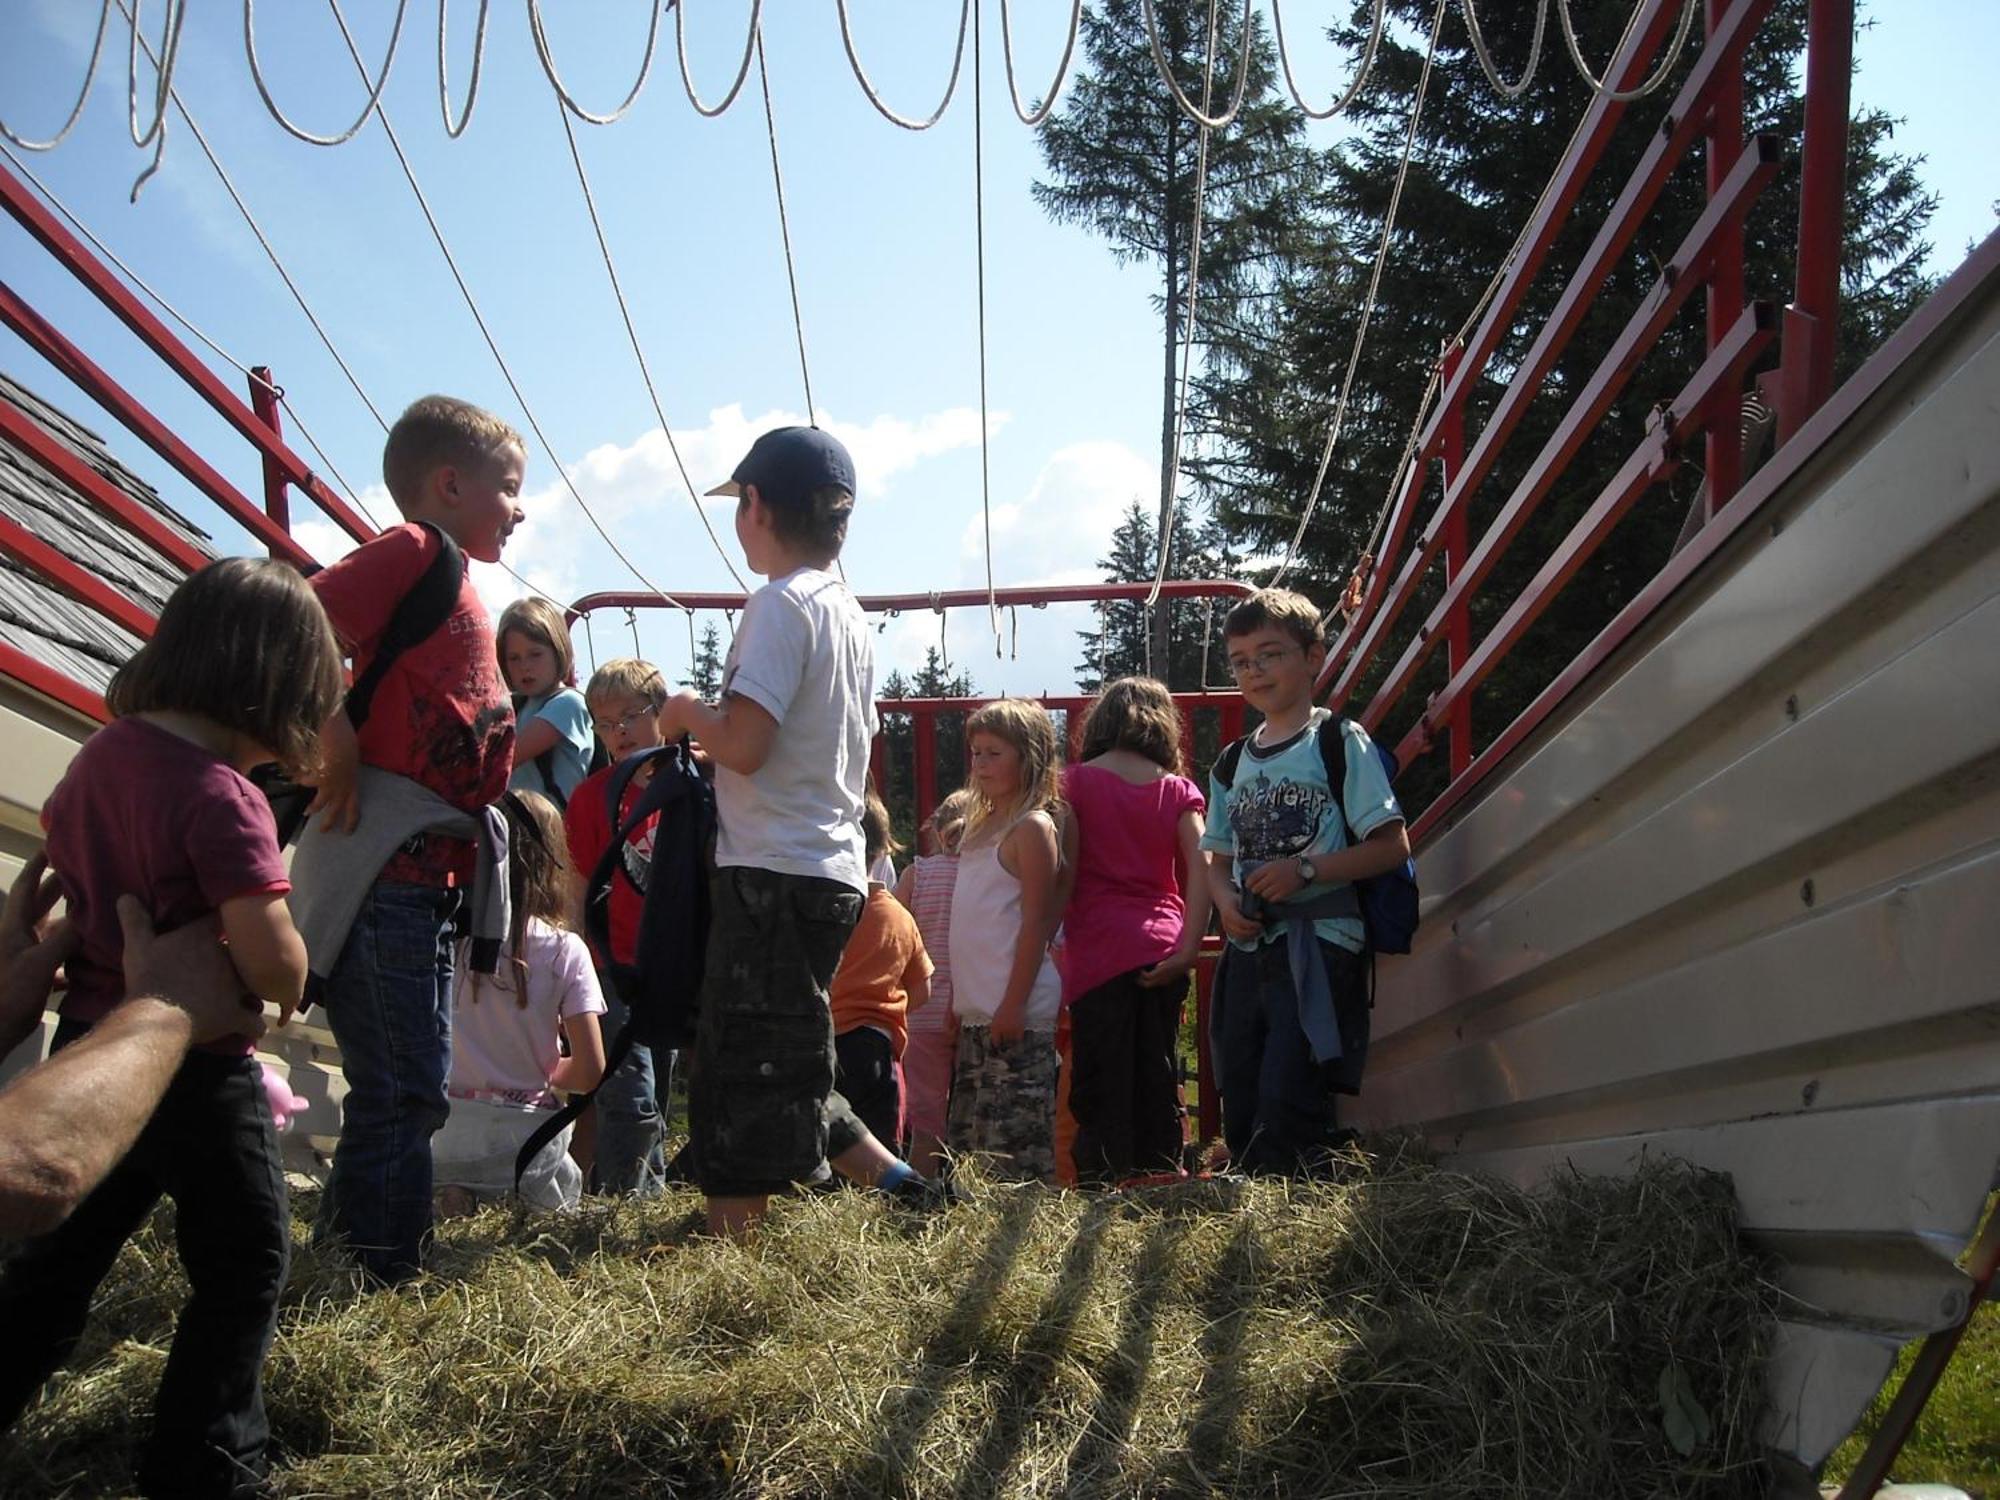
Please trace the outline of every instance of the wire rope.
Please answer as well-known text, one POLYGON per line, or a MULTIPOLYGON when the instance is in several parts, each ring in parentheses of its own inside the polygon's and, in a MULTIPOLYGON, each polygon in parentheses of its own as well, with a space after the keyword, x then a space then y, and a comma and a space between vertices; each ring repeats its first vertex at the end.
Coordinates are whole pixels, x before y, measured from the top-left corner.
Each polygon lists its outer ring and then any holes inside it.
MULTIPOLYGON (((680 603, 653 582, 622 549, 584 499, 537 418, 473 296, 384 109, 378 103, 372 107, 380 116, 385 134, 466 305, 517 403, 573 500, 608 548, 644 587, 675 608, 680 603)), ((366 67, 337 0, 328 1, 352 59, 365 79, 366 67)))
MULTIPOLYGON (((1603 78, 1594 74, 1584 58, 1574 25, 1570 0, 1556 0, 1559 21, 1570 56, 1579 73, 1597 95, 1614 102, 1628 102, 1645 97, 1656 91, 1675 70, 1691 31, 1695 10, 1695 0, 1685 0, 1675 35, 1666 56, 1653 74, 1632 90, 1618 90, 1609 86, 1609 68, 1603 78)), ((1633 21, 1637 19, 1644 0, 1638 0, 1633 11, 1633 21)), ((1626 30, 1630 35, 1632 22, 1628 22, 1626 30)))
POLYGON ((1535 27, 1527 60, 1518 79, 1511 84, 1503 78, 1488 49, 1477 14, 1476 0, 1462 0, 1462 9, 1472 47, 1481 68, 1492 87, 1505 98, 1517 99, 1526 91, 1537 72, 1542 51, 1549 8, 1549 0, 1537 0, 1535 27))
POLYGON ((924 131, 935 125, 945 112, 955 94, 963 62, 968 21, 973 16, 974 0, 962 0, 958 34, 951 71, 943 97, 929 116, 921 120, 898 114, 881 99, 867 73, 854 44, 847 0, 835 0, 842 41, 851 67, 868 102, 889 122, 909 131, 924 131))
POLYGON ((709 107, 700 99, 693 80, 686 49, 685 26, 685 0, 674 5, 676 49, 684 89, 693 108, 705 118, 717 118, 734 103, 746 81, 760 35, 762 0, 751 0, 749 27, 743 56, 736 76, 719 104, 709 107))
MULTIPOLYGON (((1173 431, 1169 479, 1162 509, 1159 550, 1154 577, 1143 607, 1150 612, 1158 602, 1168 570, 1178 499, 1187 400, 1198 309, 1200 255, 1203 228, 1209 129, 1204 125, 1198 132, 1193 224, 1190 244, 1185 328, 1173 431)), ((1214 63, 1219 23, 1219 0, 1210 0, 1207 55, 1204 73, 1202 109, 1204 116, 1211 102, 1214 63)), ((1149 655, 1152 635, 1148 629, 1147 638, 1149 655)))
POLYGON ((81 118, 98 71, 109 26, 111 0, 103 0, 96 33, 84 78, 75 103, 55 135, 43 141, 28 140, 0 119, 0 135, 20 149, 32 152, 42 152, 52 150, 63 143, 81 118))
POLYGON ((452 120, 447 69, 447 21, 449 0, 438 0, 438 79, 441 113, 448 138, 456 140, 461 137, 469 125, 478 95, 482 75, 486 36, 491 0, 480 0, 477 17, 470 80, 464 109, 455 127, 452 120))
POLYGON ((1349 399, 1376 301, 1415 144, 1437 46, 1449 0, 1438 0, 1424 63, 1419 78, 1402 155, 1386 211, 1382 233, 1332 421, 1309 497, 1282 561, 1267 586, 1276 587, 1290 569, 1323 492, 1324 482, 1343 426, 1349 399))
POLYGON ((806 404, 806 417, 808 425, 817 425, 813 400, 802 315, 775 126, 775 118, 760 29, 752 39, 765 114, 776 201, 806 404))
POLYGON ((980 18, 976 0, 971 0, 973 11, 973 117, 976 303, 980 416, 980 459, 983 550, 990 623, 994 636, 996 659, 1001 655, 1000 635, 991 538, 990 425, 988 414, 988 386, 983 169, 983 109, 980 18))
POLYGON ((645 386, 681 480, 706 533, 738 588, 749 589, 721 544, 691 480, 653 380, 609 246, 567 109, 558 111, 586 207, 618 309, 645 386))
POLYGON ((1162 45, 1156 12, 1156 0, 1140 0, 1149 43, 1157 69, 1178 107, 1198 124, 1213 129, 1224 128, 1236 119, 1246 96, 1252 40, 1252 0, 1244 0, 1242 30, 1236 78, 1229 106, 1221 115, 1210 117, 1206 111, 1206 100, 1203 107, 1197 108, 1180 89, 1162 45))
POLYGON ((1284 30, 1281 0, 1271 0, 1272 21, 1281 68, 1289 91, 1302 112, 1312 120, 1326 120, 1344 112, 1361 93, 1371 74, 1386 24, 1386 0, 1375 0, 1373 21, 1368 39, 1354 77, 1345 92, 1324 110, 1316 110, 1307 103, 1294 75, 1284 30))
POLYGON ((541 10, 541 0, 528 0, 527 6, 530 29, 538 58, 557 96, 567 111, 593 125, 610 125, 623 117, 637 101, 649 78, 655 61, 661 11, 659 0, 647 0, 649 27, 644 53, 638 75, 624 99, 610 113, 598 114, 587 110, 575 100, 561 78, 546 36, 541 10))
POLYGON ((1072 0, 1072 10, 1065 44, 1054 80, 1044 96, 1039 109, 1031 110, 1023 106, 1017 84, 1011 37, 1009 0, 1001 0, 1001 31, 1005 69, 1011 100, 1016 114, 1023 124, 1033 127, 1041 125, 1051 115, 1070 70, 1074 49, 1079 33, 1084 0, 1072 0))
MULTIPOLYGON (((398 0, 390 38, 380 71, 371 84, 365 65, 356 58, 368 96, 363 108, 351 126, 333 135, 323 136, 304 129, 289 119, 275 99, 264 77, 256 46, 254 27, 255 0, 244 0, 244 35, 246 51, 254 84, 269 113, 286 132, 305 143, 325 147, 338 146, 350 140, 361 130, 380 104, 399 46, 410 0, 398 0)), ((354 45, 342 20, 342 30, 351 50, 354 45)))

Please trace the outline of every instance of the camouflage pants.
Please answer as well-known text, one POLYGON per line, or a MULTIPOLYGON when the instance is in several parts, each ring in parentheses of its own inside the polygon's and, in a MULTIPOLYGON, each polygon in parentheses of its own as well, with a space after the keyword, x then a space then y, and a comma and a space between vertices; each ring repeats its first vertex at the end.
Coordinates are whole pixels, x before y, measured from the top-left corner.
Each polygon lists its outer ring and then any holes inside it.
POLYGON ((1055 1173, 1053 1130, 1058 1060, 1052 1032, 1030 1030, 1013 1043, 995 1043, 988 1027, 967 1024, 959 1030, 947 1122, 947 1145, 956 1154, 976 1153, 986 1157, 989 1169, 1003 1179, 1053 1181, 1055 1173))

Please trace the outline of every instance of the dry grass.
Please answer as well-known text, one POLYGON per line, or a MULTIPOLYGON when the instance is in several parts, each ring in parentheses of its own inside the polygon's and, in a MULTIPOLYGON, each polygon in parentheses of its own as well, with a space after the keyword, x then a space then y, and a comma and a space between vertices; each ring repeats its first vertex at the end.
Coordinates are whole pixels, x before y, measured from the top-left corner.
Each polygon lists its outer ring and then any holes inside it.
MULTIPOLYGON (((922 1221, 854 1192, 786 1202, 749 1250, 698 1238, 694 1198, 593 1209, 568 1220, 517 1219, 497 1209, 448 1229, 436 1274, 397 1294, 362 1295, 340 1267, 302 1248, 268 1377, 282 1493, 294 1496, 1021 1495, 1706 1496, 1757 1492, 1751 1416, 1773 1295, 1736 1240, 1727 1184, 1664 1164, 1622 1182, 1567 1179, 1536 1195, 1442 1170, 1400 1148, 1356 1164, 1341 1185, 1211 1182, 1111 1197, 989 1187, 974 1206, 922 1221), (1707 1440, 1683 1457, 1664 1430, 1660 1379, 1669 1368, 1713 1422, 1707 1440)), ((159 1225, 129 1248, 105 1289, 84 1351, 0 1452, 0 1494, 102 1494, 125 1485, 182 1288, 159 1225)))

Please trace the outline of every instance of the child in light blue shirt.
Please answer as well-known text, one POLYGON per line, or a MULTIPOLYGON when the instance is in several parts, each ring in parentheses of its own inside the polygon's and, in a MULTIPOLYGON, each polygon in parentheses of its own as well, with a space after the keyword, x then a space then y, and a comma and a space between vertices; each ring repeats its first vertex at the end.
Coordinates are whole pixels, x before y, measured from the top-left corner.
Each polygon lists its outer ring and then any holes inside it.
POLYGON ((555 605, 540 597, 528 597, 505 607, 496 630, 496 647, 503 675, 514 698, 517 723, 514 763, 509 789, 542 793, 562 809, 591 768, 593 732, 586 700, 574 685, 574 653, 564 618, 555 605))

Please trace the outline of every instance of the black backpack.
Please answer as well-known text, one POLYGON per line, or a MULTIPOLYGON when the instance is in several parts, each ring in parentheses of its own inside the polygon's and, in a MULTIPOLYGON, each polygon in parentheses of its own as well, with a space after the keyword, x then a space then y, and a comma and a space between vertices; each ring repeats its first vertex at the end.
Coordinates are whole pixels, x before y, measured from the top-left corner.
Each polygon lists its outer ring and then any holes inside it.
MULTIPOLYGON (((587 880, 584 903, 585 935, 602 961, 600 972, 627 1008, 628 1018, 607 1050, 604 1077, 614 1074, 635 1044, 669 1048, 693 1045, 710 918, 708 856, 716 826, 713 790, 696 764, 685 736, 679 742, 637 752, 617 764, 603 787, 612 837, 587 880), (633 882, 622 857, 627 839, 656 813, 659 819, 643 899, 640 931, 631 963, 611 959, 609 897, 613 881, 633 882), (634 776, 648 763, 655 767, 650 780, 623 815, 619 810, 634 776)), ((586 1108, 598 1089, 574 1097, 535 1129, 516 1155, 516 1186, 535 1156, 586 1108)))
MULTIPOLYGON (((1419 919, 1416 871, 1413 858, 1384 874, 1354 882, 1368 950, 1379 953, 1408 954, 1419 919)), ((1344 720, 1330 714, 1319 722, 1317 741, 1327 781, 1336 807, 1340 810, 1348 846, 1360 843, 1347 821, 1341 792, 1346 772, 1344 720)), ((1214 763, 1213 774, 1224 790, 1233 785, 1247 736, 1229 744, 1214 763)), ((1400 767, 1392 751, 1370 739, 1387 779, 1392 782, 1400 767)))
MULTIPOLYGON (((435 525, 419 522, 439 540, 439 552, 395 607, 367 669, 355 677, 343 705, 350 721, 358 731, 370 715, 373 697, 393 664, 406 651, 426 639, 443 626, 457 604, 465 573, 464 555, 455 540, 435 525)), ((259 766, 251 778, 270 802, 277 823, 280 849, 296 839, 316 789, 293 782, 274 765, 259 766)))

